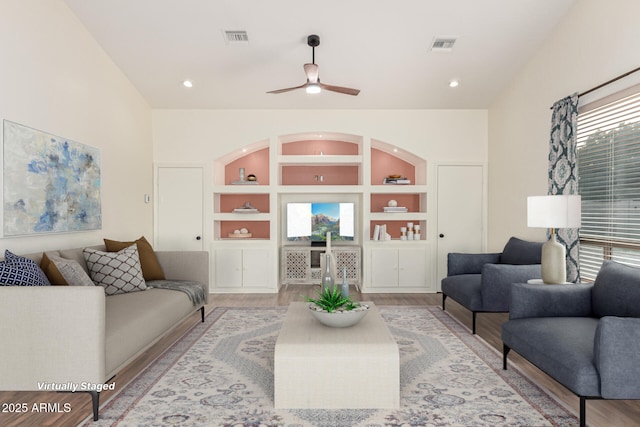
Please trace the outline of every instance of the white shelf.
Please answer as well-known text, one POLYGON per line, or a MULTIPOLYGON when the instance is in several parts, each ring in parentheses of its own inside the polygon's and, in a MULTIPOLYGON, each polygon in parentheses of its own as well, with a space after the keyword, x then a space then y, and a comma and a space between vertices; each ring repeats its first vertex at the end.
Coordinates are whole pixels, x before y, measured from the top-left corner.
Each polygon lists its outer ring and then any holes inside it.
POLYGON ((278 163, 282 166, 306 166, 310 165, 333 166, 357 166, 362 164, 362 155, 280 155, 278 158, 278 163))
POLYGON ((272 218, 270 213, 214 213, 212 218, 216 221, 268 221, 272 218))
POLYGON ((213 187, 213 192, 223 194, 268 194, 272 191, 269 185, 260 185, 250 184, 244 185, 217 185, 213 187))
POLYGON ((427 185, 398 184, 382 184, 378 185, 370 185, 370 192, 373 194, 380 194, 403 193, 422 193, 427 192, 427 185))
POLYGON ((419 212, 395 212, 391 213, 379 212, 374 212, 369 214, 370 221, 405 221, 403 220, 416 221, 427 220, 427 213, 419 212))
POLYGON ((350 185, 282 185, 277 188, 277 193, 309 193, 310 195, 320 193, 339 193, 343 194, 348 193, 360 193, 364 190, 362 186, 350 185))

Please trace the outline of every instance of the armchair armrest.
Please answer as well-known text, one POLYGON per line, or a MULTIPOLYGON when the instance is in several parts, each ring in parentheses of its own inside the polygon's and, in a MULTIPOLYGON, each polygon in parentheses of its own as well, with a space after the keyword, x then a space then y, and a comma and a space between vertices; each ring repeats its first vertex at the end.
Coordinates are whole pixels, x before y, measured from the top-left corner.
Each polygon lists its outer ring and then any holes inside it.
POLYGON ((468 274, 480 274, 484 265, 490 263, 499 263, 501 254, 499 253, 484 253, 478 254, 456 253, 449 253, 447 258, 448 262, 448 271, 447 275, 450 276, 468 274))
POLYGON ((0 288, 0 361, 0 390, 37 391, 43 383, 76 384, 79 391, 82 383, 100 384, 106 382, 105 351, 105 294, 102 286, 57 286, 35 287, 12 286, 0 288))
POLYGON ((591 304, 591 291, 594 284, 555 284, 551 285, 518 283, 511 288, 510 319, 538 317, 583 317, 592 315, 591 304))
POLYGON ((541 277, 541 268, 540 264, 530 265, 492 264, 485 264, 482 269, 481 282, 481 292, 483 309, 487 311, 509 311, 511 295, 511 290, 514 283, 525 282, 530 279, 541 277))
POLYGON ((600 375, 602 397, 606 399, 640 399, 640 318, 626 318, 607 316, 600 319, 596 332, 594 342, 594 351, 596 367, 600 375))

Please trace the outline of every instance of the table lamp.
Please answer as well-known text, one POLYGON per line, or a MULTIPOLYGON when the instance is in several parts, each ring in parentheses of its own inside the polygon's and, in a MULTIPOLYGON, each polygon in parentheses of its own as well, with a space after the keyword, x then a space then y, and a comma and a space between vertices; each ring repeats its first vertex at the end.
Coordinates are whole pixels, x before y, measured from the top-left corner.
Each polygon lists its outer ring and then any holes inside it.
POLYGON ((550 195, 546 196, 528 196, 527 217, 528 227, 551 228, 551 237, 542 247, 541 267, 542 279, 545 284, 562 283, 566 282, 566 251, 564 246, 557 241, 555 230, 559 228, 579 228, 581 224, 581 195, 550 195))

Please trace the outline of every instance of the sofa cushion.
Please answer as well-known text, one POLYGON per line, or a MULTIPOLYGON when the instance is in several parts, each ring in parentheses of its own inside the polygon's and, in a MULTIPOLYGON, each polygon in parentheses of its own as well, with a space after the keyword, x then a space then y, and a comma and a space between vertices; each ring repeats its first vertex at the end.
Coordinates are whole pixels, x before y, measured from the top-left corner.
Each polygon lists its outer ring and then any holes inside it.
POLYGON ((522 265, 541 264, 541 260, 542 242, 532 242, 519 239, 515 237, 511 237, 504 248, 501 257, 500 262, 504 264, 522 265))
POLYGON ((481 274, 462 274, 464 275, 449 276, 444 278, 441 283, 442 287, 442 292, 468 309, 474 311, 482 310, 482 299, 480 290, 481 286, 481 274))
POLYGON ((146 284, 142 274, 136 244, 117 252, 105 252, 90 248, 82 249, 91 278, 96 284, 104 287, 106 295, 112 295, 131 292, 141 291, 146 289, 146 284))
POLYGON ((126 242, 104 239, 105 247, 108 252, 116 252, 121 250, 134 244, 136 244, 140 260, 142 272, 145 280, 164 280, 165 276, 161 266, 151 245, 144 236, 143 236, 136 240, 137 241, 126 242))
POLYGON ((169 330, 194 312, 194 307, 185 293, 177 291, 162 289, 149 289, 145 291, 106 297, 106 314, 105 335, 107 352, 106 357, 106 367, 107 377, 114 375, 120 368, 138 354, 147 346, 155 341, 169 330))
POLYGON ((64 284, 72 286, 95 286, 95 284, 78 262, 60 257, 51 255, 53 256, 48 257, 52 266, 56 269, 63 278, 64 284))
POLYGON ((592 309, 595 316, 602 317, 607 316, 630 317, 640 317, 640 284, 640 269, 615 262, 616 261, 605 260, 602 265, 597 275, 592 292, 592 309))
POLYGON ((9 286, 49 286, 51 283, 35 261, 31 259, 12 254, 9 250, 5 250, 5 260, 0 262, 0 285, 9 286))
POLYGON ((594 341, 599 319, 588 317, 545 317, 543 318, 527 318, 510 320, 502 325, 502 339, 504 343, 526 359, 576 394, 584 396, 600 396, 600 378, 595 365, 594 354, 594 341))

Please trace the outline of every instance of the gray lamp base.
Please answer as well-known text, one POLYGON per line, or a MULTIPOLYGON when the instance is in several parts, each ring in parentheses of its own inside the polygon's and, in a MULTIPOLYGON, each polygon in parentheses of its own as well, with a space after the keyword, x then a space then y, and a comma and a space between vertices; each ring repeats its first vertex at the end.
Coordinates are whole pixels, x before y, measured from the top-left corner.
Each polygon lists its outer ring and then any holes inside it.
POLYGON ((556 240, 556 235, 552 230, 551 239, 542 245, 541 265, 542 281, 546 284, 560 284, 566 282, 566 251, 564 246, 556 240))

